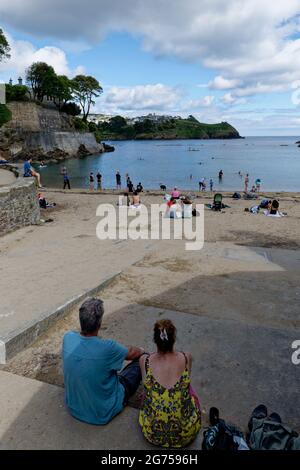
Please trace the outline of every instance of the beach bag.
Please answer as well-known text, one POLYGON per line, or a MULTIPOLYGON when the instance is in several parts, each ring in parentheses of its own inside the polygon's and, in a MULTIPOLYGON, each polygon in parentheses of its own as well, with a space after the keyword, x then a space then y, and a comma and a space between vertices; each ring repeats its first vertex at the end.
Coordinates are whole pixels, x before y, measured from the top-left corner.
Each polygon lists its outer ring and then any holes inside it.
POLYGON ((241 195, 239 193, 235 192, 232 197, 234 199, 241 199, 241 195))
POLYGON ((248 447, 245 441, 242 433, 239 429, 234 426, 227 424, 224 420, 220 419, 216 425, 210 427, 204 434, 202 445, 202 450, 222 450, 231 451, 244 450, 248 450, 248 447))

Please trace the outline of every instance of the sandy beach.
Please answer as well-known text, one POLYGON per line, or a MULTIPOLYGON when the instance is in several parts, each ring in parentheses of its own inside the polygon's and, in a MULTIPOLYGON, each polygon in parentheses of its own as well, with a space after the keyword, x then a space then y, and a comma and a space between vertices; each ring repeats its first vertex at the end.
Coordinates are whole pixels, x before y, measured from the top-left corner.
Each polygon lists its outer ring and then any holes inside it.
MULTIPOLYGON (((151 331, 154 321, 162 316, 172 318, 178 327, 178 348, 191 351, 194 357, 193 380, 203 404, 205 422, 209 406, 219 406, 224 417, 244 427, 252 407, 261 402, 279 411, 291 426, 299 427, 299 397, 297 391, 297 366, 291 363, 292 342, 300 338, 299 303, 300 257, 300 194, 276 194, 282 211, 288 213, 286 217, 275 219, 244 211, 256 202, 243 200, 235 201, 224 194, 224 204, 231 206, 218 213, 205 209, 205 245, 201 251, 186 251, 184 240, 150 240, 98 241, 95 232, 97 223, 96 208, 101 203, 116 203, 119 195, 109 192, 100 193, 68 192, 50 190, 45 193, 46 199, 58 205, 41 213, 44 220, 51 218, 52 222, 19 230, 0 239, 1 269, 4 274, 1 279, 1 290, 6 310, 15 312, 15 316, 1 319, 1 326, 9 333, 13 320, 21 324, 66 301, 78 293, 98 285, 100 281, 117 274, 113 281, 97 294, 104 300, 106 312, 102 334, 122 342, 142 345, 148 350, 153 350, 151 331), (18 285, 18 289, 11 292, 10 285, 18 285)), ((2 369, 39 380, 63 386, 60 356, 60 350, 63 334, 70 329, 78 330, 78 305, 69 314, 55 323, 31 345, 11 359, 2 369)), ((151 192, 142 195, 142 201, 146 206, 163 200, 161 195, 151 192)), ((193 202, 206 204, 212 200, 210 194, 202 194, 193 202)))

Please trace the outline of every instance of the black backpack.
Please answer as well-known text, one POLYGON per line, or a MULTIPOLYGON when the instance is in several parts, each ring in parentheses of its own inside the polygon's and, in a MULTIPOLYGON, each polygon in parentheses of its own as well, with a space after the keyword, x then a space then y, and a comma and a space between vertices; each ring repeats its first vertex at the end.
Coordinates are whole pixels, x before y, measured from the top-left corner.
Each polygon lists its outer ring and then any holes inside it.
POLYGON ((225 421, 220 419, 218 423, 214 426, 210 427, 207 431, 204 432, 204 436, 202 444, 202 450, 217 450, 236 451, 238 448, 238 444, 234 440, 234 434, 229 426, 225 422, 225 421))

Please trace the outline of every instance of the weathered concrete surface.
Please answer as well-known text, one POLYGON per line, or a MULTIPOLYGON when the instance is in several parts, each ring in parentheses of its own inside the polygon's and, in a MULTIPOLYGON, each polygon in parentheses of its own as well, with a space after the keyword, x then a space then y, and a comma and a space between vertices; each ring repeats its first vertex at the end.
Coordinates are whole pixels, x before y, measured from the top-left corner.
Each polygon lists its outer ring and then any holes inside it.
POLYGON ((15 182, 16 180, 16 178, 13 172, 6 170, 2 169, 0 164, 0 187, 9 185, 15 182))
POLYGON ((36 183, 34 178, 21 178, 16 179, 14 176, 14 182, 6 186, 0 187, 0 236, 25 226, 38 223, 40 219, 40 210, 36 190, 36 183))
MULTIPOLYGON (((142 449, 154 449, 144 439, 138 425, 138 411, 128 407, 106 426, 94 426, 83 423, 72 418, 64 407, 63 389, 58 387, 4 372, 0 372, 0 450, 38 450, 55 449, 59 450, 82 449, 108 450, 123 449, 135 450, 142 449)), ((200 436, 190 448, 200 448, 200 436)))

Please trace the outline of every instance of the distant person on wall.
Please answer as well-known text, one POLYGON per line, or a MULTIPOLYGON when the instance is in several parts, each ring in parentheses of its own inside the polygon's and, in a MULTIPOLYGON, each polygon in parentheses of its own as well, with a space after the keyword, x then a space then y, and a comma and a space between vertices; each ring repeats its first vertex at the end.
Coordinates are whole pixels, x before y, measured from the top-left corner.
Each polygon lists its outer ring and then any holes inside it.
POLYGON ((65 390, 65 403, 72 416, 81 421, 96 425, 105 425, 115 416, 121 412, 131 396, 135 393, 141 381, 141 373, 139 363, 139 358, 145 351, 141 348, 132 346, 126 347, 110 339, 103 339, 99 334, 104 312, 103 303, 100 299, 90 298, 83 303, 79 310, 79 317, 81 332, 69 331, 64 336, 62 350, 63 367, 65 390), (132 361, 121 371, 125 360, 132 361))
POLYGON ((99 171, 96 176, 97 180, 97 188, 100 190, 102 190, 102 176, 99 171))
POLYGON ((116 185, 117 189, 121 189, 121 176, 118 170, 116 173, 116 185))
POLYGON ((26 177, 35 177, 37 181, 39 188, 42 188, 40 176, 40 174, 36 172, 32 166, 32 158, 30 158, 24 163, 23 172, 23 176, 26 177))
POLYGON ((245 177, 244 184, 245 187, 244 188, 245 193, 249 192, 248 191, 249 179, 249 174, 247 173, 245 177))
POLYGON ((93 172, 91 172, 89 178, 90 186, 90 190, 93 191, 94 191, 94 176, 93 172))

